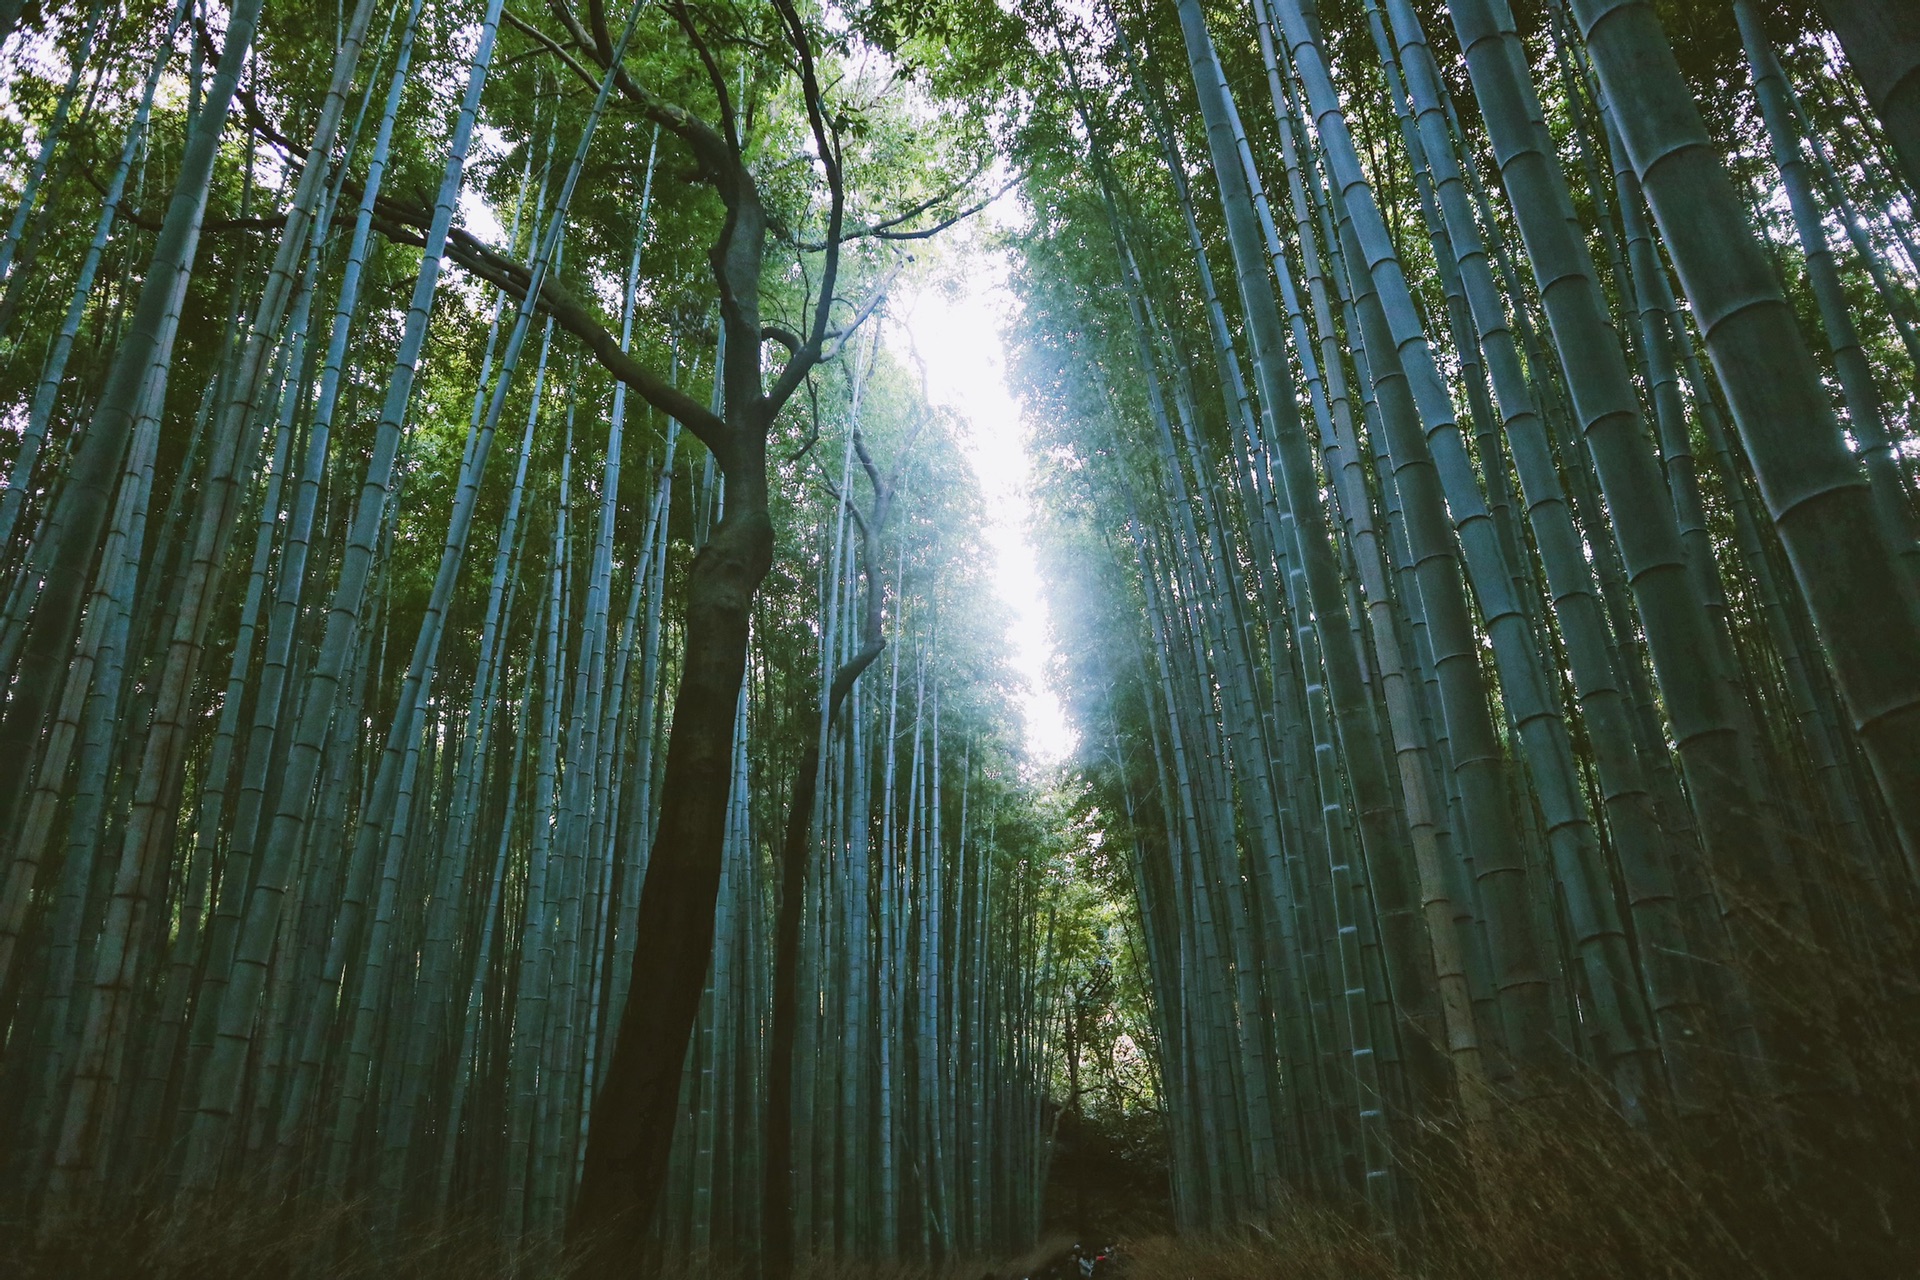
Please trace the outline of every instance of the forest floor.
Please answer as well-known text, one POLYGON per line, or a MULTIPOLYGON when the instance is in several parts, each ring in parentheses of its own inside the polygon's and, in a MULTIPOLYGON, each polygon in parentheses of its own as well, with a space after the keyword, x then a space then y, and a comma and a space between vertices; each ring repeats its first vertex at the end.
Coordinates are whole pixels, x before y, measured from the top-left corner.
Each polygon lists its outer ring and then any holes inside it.
MULTIPOLYGON (((1865 1019, 1841 1019, 1860 1051, 1850 1090, 1744 1102, 1729 1096, 1717 1114, 1668 1120, 1658 1141, 1585 1091, 1501 1109, 1470 1144, 1457 1130, 1429 1129, 1417 1136, 1419 1159, 1401 1167, 1406 1202, 1393 1233, 1378 1231, 1356 1214, 1292 1198, 1268 1218, 1211 1234, 1175 1235, 1162 1176, 1145 1151, 1129 1156, 1114 1135, 1061 1125, 1046 1208, 1052 1229, 1036 1248, 1017 1258, 959 1259, 940 1265, 815 1259, 801 1265, 794 1280, 1086 1280, 1071 1251, 1077 1241, 1118 1261, 1093 1275, 1138 1280, 1728 1280, 1906 1280, 1920 1275, 1920 1041, 1920 1001, 1908 1013, 1873 1028, 1865 1019)), ((490 1224, 473 1221, 377 1241, 360 1226, 364 1203, 317 1214, 279 1209, 251 1212, 232 1200, 193 1219, 149 1215, 79 1224, 42 1246, 0 1206, 0 1280, 577 1280, 556 1262, 557 1249, 507 1250, 490 1224)), ((682 1280, 755 1280, 751 1257, 673 1258, 650 1273, 682 1280)))

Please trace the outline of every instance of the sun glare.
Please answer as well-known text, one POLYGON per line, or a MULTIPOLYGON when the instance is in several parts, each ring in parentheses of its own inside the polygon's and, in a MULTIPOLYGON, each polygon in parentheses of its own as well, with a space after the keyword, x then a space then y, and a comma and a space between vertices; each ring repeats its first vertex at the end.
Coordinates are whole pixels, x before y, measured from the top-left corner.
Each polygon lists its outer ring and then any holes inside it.
MULTIPOLYGON (((1074 750, 1077 738, 1046 675, 1052 648, 1044 590, 1028 531, 1032 509, 1029 462, 1019 408, 1008 391, 1001 327, 1011 306, 1005 256, 964 230, 947 240, 958 283, 952 290, 928 283, 907 294, 895 311, 899 327, 888 335, 903 359, 915 347, 925 363, 932 400, 955 411, 965 424, 962 445, 981 487, 988 517, 987 535, 995 557, 994 580, 1011 616, 1008 638, 1012 665, 1026 687, 1021 697, 1029 756, 1038 764, 1059 764, 1074 750)), ((981 216, 1002 219, 1014 216, 1005 196, 981 216)))

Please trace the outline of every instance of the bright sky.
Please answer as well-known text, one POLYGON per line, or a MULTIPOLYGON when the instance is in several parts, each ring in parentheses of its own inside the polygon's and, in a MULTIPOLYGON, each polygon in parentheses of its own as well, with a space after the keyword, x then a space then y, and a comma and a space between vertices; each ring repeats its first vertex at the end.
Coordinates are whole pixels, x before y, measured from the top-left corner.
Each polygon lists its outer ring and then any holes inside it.
POLYGON ((1046 675, 1052 651, 1045 596, 1029 534, 1032 506, 1026 432, 1006 382, 1006 354, 999 334, 1012 308, 1005 256, 962 230, 944 236, 950 286, 926 285, 896 300, 887 338, 903 359, 914 346, 925 363, 932 401, 956 411, 965 424, 961 443, 982 487, 987 513, 987 537, 995 558, 994 581, 1009 610, 1009 649, 1013 670, 1027 685, 1022 698, 1028 751, 1036 763, 1051 764, 1065 759, 1077 741, 1046 675))

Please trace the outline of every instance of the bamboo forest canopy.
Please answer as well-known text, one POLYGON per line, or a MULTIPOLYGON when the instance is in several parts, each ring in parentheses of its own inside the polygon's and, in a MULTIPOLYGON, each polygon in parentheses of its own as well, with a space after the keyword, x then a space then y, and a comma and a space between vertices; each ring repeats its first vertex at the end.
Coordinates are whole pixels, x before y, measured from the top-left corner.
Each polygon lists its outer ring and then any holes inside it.
POLYGON ((0 1239, 45 1274, 385 1274, 395 1269, 823 1275, 863 1264, 1038 1273, 1052 1240, 1118 1237, 1133 1275, 1564 1275, 1584 1251, 1641 1275, 1895 1273, 1911 1255, 1920 1168, 1920 9, 1896 0, 756 0, 0 1, 0 1239), (1021 602, 1003 580, 1010 539, 1036 555, 1069 757, 1036 754, 1021 602), (997 350, 1021 423, 994 421, 936 370, 997 350), (915 300, 945 296, 1000 320, 930 327, 915 300))

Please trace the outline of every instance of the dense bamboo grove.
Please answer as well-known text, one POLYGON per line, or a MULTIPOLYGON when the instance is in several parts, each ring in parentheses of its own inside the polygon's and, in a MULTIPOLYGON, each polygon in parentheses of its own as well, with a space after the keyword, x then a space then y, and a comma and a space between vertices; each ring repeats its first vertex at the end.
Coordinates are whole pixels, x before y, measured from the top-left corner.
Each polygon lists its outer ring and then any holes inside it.
POLYGON ((1037 36, 1066 81, 1023 138, 1034 208, 1015 327, 1029 409, 1056 463, 1047 486, 1057 580, 1104 563, 1100 585, 1070 587, 1076 695, 1103 746, 1091 782, 1128 831, 1151 961, 1176 1210, 1190 1229, 1271 1213, 1297 1195, 1349 1205, 1374 1234, 1418 1233, 1466 1161, 1497 1187, 1502 1151, 1542 1139, 1525 1114, 1559 1116, 1559 1161, 1598 1160, 1591 1126, 1621 1125, 1680 1166, 1716 1141, 1765 1164, 1793 1146, 1834 1192, 1804 1225, 1882 1264, 1901 1237, 1830 1206, 1912 1175, 1911 1141, 1890 1136, 1853 1177, 1828 1168, 1910 1071, 1866 1058, 1912 1063, 1911 1000, 1916 708, 1913 192, 1901 178, 1898 111, 1877 117, 1852 83, 1848 20, 1877 23, 1878 58, 1914 57, 1920 28, 1902 5, 1833 5, 1835 29, 1796 7, 1552 3, 1516 18, 1503 1, 1182 4, 1044 13, 1037 36))
POLYGON ((1173 1225, 1194 1236, 1313 1217, 1382 1267, 1545 1275, 1502 1226, 1571 1201, 1591 1238, 1649 1275, 1847 1262, 1865 1275, 1911 1248, 1920 873, 1920 19, 1898 0, 1682 5, 1636 0, 1169 0, 615 5, 0 2, 0 529, 0 1185, 8 1236, 51 1257, 115 1224, 205 1224, 244 1210, 308 1234, 293 1264, 320 1273, 449 1230, 493 1264, 615 1273, 718 1257, 782 1278, 812 1259, 1003 1258, 1100 1218, 1140 1232, 1164 1186, 1173 1225), (993 255, 1013 266, 1005 342, 1028 420, 1061 690, 1080 745, 1056 776, 1028 757, 964 423, 936 405, 897 300, 993 255), (1010 178, 993 230, 969 223, 1010 178), (1146 1190, 1099 1172, 1138 1159, 1146 1190))
MULTIPOLYGON (((739 386, 738 323, 699 253, 721 219, 686 176, 671 111, 578 65, 596 45, 554 54, 525 22, 413 4, 275 15, 250 55, 260 5, 220 13, 186 0, 166 11, 88 7, 22 35, 12 55, 23 181, 8 241, 9 394, 22 394, 5 502, 8 538, 4 1129, 10 1229, 48 1234, 144 1204, 198 1205, 243 1186, 299 1201, 365 1200, 370 1228, 388 1235, 449 1216, 485 1221, 506 1245, 559 1239, 582 1178, 592 1114, 628 1011, 654 985, 637 926, 675 762, 675 693, 698 655, 696 577, 753 502, 753 480, 716 430, 739 386)), ((787 1039, 800 1247, 919 1256, 1009 1248, 1038 1230, 1052 843, 1031 820, 996 673, 994 614, 977 607, 978 507, 952 433, 879 334, 901 255, 878 238, 849 251, 843 282, 784 280, 760 302, 770 328, 792 315, 806 411, 788 414, 759 504, 778 513, 780 572, 754 604, 743 676, 727 699, 712 931, 676 1092, 660 1238, 672 1251, 755 1250, 772 1124, 775 902, 798 903, 787 1039), (859 650, 874 667, 828 724, 822 683, 859 650), (794 800, 814 874, 784 879, 781 840, 794 800)), ((917 164, 856 197, 907 232, 944 214, 939 139, 915 142, 885 105, 856 171, 910 145, 917 164)), ((660 54, 673 21, 640 5, 619 16, 603 64, 684 77, 703 38, 660 54)), ((783 175, 765 210, 831 245, 797 253, 811 271, 839 257, 844 198, 783 175)), ((741 64, 735 86, 779 153, 806 112, 778 66, 741 64)), ((795 14, 786 38, 809 57, 815 35, 795 14)))

